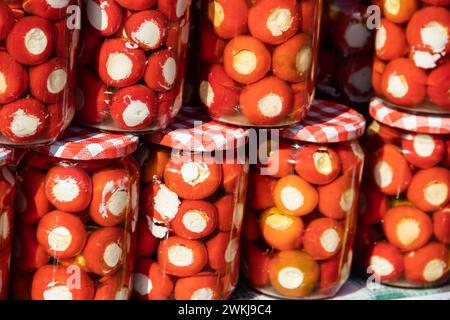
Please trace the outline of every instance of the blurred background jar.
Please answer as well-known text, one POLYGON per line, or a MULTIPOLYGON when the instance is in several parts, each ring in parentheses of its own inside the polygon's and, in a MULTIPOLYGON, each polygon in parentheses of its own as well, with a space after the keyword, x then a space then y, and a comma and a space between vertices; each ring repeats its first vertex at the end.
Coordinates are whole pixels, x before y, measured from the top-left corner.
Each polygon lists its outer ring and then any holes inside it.
POLYGON ((77 128, 70 128, 62 139, 53 145, 29 152, 19 165, 19 181, 13 261, 12 298, 20 300, 26 299, 39 300, 127 300, 130 294, 135 250, 135 233, 138 211, 139 181, 139 167, 131 154, 137 147, 137 137, 130 135, 99 133, 77 128))
POLYGON ((184 107, 173 123, 166 130, 147 136, 148 148, 142 148, 140 158, 143 164, 141 181, 142 185, 140 217, 138 223, 138 237, 133 295, 135 299, 144 300, 166 299, 189 300, 207 300, 226 299, 232 292, 237 284, 239 273, 240 234, 247 188, 248 163, 244 150, 247 139, 246 130, 224 126, 199 113, 199 109, 184 107))
POLYGON ((249 178, 249 190, 242 234, 242 269, 248 284, 261 293, 280 298, 303 299, 316 299, 334 296, 349 277, 352 260, 354 234, 356 227, 357 207, 364 160, 364 155, 356 139, 364 133, 365 123, 364 118, 354 110, 339 104, 317 100, 301 124, 282 130, 280 142, 275 144, 273 139, 259 145, 260 152, 268 155, 267 161, 252 168, 249 178))
POLYGON ((322 11, 322 1, 272 0, 251 1, 241 0, 226 1, 222 0, 204 0, 202 5, 203 17, 200 28, 201 40, 200 58, 202 70, 199 87, 199 95, 206 112, 219 121, 242 126, 268 127, 289 125, 300 121, 309 108, 313 97, 316 79, 320 19, 322 11))
POLYGON ((177 114, 182 105, 190 26, 190 0, 85 0, 83 7, 84 18, 81 39, 80 65, 78 87, 79 99, 77 109, 77 121, 95 128, 115 131, 138 132, 146 132, 165 128, 177 114))
POLYGON ((373 95, 371 84, 372 61, 375 31, 368 29, 367 22, 369 15, 366 10, 372 1, 366 0, 325 0, 324 5, 321 32, 318 75, 317 80, 317 97, 348 104, 356 108, 358 112, 366 114, 370 99, 373 95))
POLYGON ((12 145, 17 147, 42 145, 52 143, 64 130, 72 120, 75 110, 76 54, 78 45, 80 12, 79 0, 69 0, 48 2, 39 0, 18 1, 14 0, 1 0, 0 6, 0 143, 4 145, 12 145))
POLYGON ((1 169, 0 180, 0 300, 7 299, 8 297, 8 290, 10 270, 10 263, 13 234, 14 208, 15 200, 15 178, 13 172, 7 167, 14 163, 14 153, 12 149, 0 148, 0 165, 1 169))
POLYGON ((383 0, 377 2, 382 12, 382 18, 375 39, 375 54, 373 64, 372 85, 377 96, 384 99, 385 104, 408 111, 424 112, 436 114, 450 114, 450 64, 448 57, 450 50, 450 12, 448 7, 450 1, 418 0, 403 1, 399 0, 383 0))
POLYGON ((368 155, 363 188, 355 253, 357 257, 356 266, 363 275, 373 275, 374 279, 386 284, 403 287, 427 287, 442 284, 448 280, 450 233, 450 142, 448 138, 450 133, 450 118, 417 115, 392 109, 379 99, 375 99, 371 102, 370 113, 374 120, 368 129, 363 142, 368 155))

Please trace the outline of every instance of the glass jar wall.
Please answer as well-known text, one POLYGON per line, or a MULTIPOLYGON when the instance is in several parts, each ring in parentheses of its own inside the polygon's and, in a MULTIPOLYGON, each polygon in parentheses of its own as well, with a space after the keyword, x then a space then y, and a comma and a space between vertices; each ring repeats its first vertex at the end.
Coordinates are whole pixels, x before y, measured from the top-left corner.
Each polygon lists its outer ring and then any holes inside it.
POLYGON ((13 174, 7 166, 13 159, 13 151, 5 148, 0 148, 0 228, 0 300, 7 299, 8 297, 8 293, 10 273, 10 263, 13 234, 14 206, 15 202, 15 178, 13 174))
POLYGON ((450 143, 449 139, 450 118, 434 118, 430 116, 417 116, 396 111, 387 107, 378 99, 372 102, 370 113, 375 119, 369 127, 363 143, 368 155, 368 164, 365 175, 358 232, 358 268, 361 273, 374 275, 379 282, 402 287, 424 287, 435 286, 446 282, 448 278, 448 264, 450 237, 450 212, 449 208, 450 192, 450 143))
POLYGON ((215 119, 228 123, 244 126, 259 126, 264 127, 289 125, 300 121, 310 106, 314 92, 318 50, 319 28, 322 5, 322 1, 272 0, 251 1, 241 0, 226 1, 222 0, 204 0, 203 5, 203 20, 201 26, 201 47, 200 58, 203 71, 199 86, 199 95, 205 110, 215 119))
POLYGON ((143 158, 141 204, 140 217, 138 223, 138 236, 136 268, 134 275, 134 298, 141 300, 167 299, 188 300, 207 300, 226 299, 234 289, 237 283, 239 274, 240 233, 247 187, 248 162, 245 157, 237 157, 237 150, 243 150, 246 139, 244 130, 223 126, 199 115, 195 109, 184 108, 173 123, 165 132, 147 137, 151 143, 147 155, 143 158), (224 135, 227 130, 232 135, 224 135), (204 122, 195 124, 194 120, 204 122))
POLYGON ((84 28, 81 36, 82 46, 79 61, 80 66, 78 86, 80 95, 77 116, 79 122, 95 128, 117 131, 138 132, 146 132, 165 128, 178 112, 182 105, 188 43, 190 27, 190 0, 116 0, 86 0, 83 7, 84 17, 84 28))
POLYGON ((352 245, 356 226, 357 206, 364 156, 356 139, 364 132, 364 120, 361 115, 346 107, 324 102, 315 102, 304 121, 307 125, 297 125, 280 133, 283 138, 277 144, 272 140, 260 144, 260 153, 267 153, 268 157, 266 162, 252 168, 249 178, 249 192, 243 230, 243 270, 249 285, 262 293, 281 298, 308 299, 316 299, 334 296, 348 278, 352 261, 352 245), (321 126, 330 118, 337 125, 327 129, 321 126), (341 126, 339 117, 346 119, 347 127, 341 126), (329 111, 319 115, 315 113, 322 109, 329 111))
POLYGON ((14 275, 12 283, 12 299, 53 300, 117 300, 128 299, 131 289, 135 247, 135 231, 138 211, 139 167, 135 161, 129 154, 137 148, 137 138, 133 136, 102 134, 71 128, 63 140, 37 152, 30 152, 19 165, 19 178, 17 218, 13 263, 14 275))
POLYGON ((440 114, 450 114, 450 64, 447 57, 450 50, 450 20, 449 1, 415 0, 408 1, 392 0, 379 1, 382 11, 382 18, 376 33, 372 80, 373 87, 378 97, 383 98, 386 104, 401 109, 440 114))
POLYGON ((68 0, 56 2, 48 2, 37 0, 18 1, 12 0, 1 0, 0 8, 0 143, 4 145, 11 145, 20 147, 34 145, 42 145, 52 143, 71 122, 75 111, 75 61, 79 35, 79 0, 68 0))

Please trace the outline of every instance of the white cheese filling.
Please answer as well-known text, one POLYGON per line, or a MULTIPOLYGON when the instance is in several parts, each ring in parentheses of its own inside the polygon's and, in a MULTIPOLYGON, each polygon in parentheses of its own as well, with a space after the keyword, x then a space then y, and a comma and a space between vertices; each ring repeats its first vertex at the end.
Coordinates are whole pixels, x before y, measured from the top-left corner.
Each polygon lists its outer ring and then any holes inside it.
POLYGON ((168 250, 168 259, 170 263, 178 267, 186 267, 191 265, 194 261, 194 256, 193 252, 190 248, 180 245, 173 245, 175 246, 171 246, 168 250))
POLYGON ((0 214, 0 239, 7 239, 9 235, 10 226, 9 223, 8 215, 7 211, 4 211, 4 212, 0 214))
POLYGON ((436 181, 428 185, 424 188, 424 196, 427 202, 434 206, 438 206, 442 205, 446 202, 448 195, 448 186, 444 183, 436 181))
POLYGON ((72 235, 70 231, 66 228, 62 226, 60 226, 55 228, 48 232, 48 234, 47 239, 50 250, 58 252, 63 252, 68 249, 72 242, 72 235))
POLYGON ((69 4, 70 0, 45 0, 47 4, 51 7, 55 9, 61 9, 65 7, 69 4))
POLYGON ((413 141, 413 146, 415 153, 421 157, 427 157, 431 156, 435 149, 435 144, 434 140, 430 135, 424 134, 418 134, 414 136, 413 141))
POLYGON ((19 109, 13 114, 13 118, 10 125, 10 129, 13 134, 18 137, 26 137, 34 135, 36 132, 38 127, 41 123, 39 119, 33 115, 27 114, 23 109, 19 109))
POLYGON ((0 94, 4 94, 6 91, 8 87, 6 80, 6 78, 4 74, 0 71, 0 94))
POLYGON ((290 10, 285 8, 278 8, 272 12, 269 16, 266 21, 266 26, 272 35, 273 36, 281 36, 285 32, 289 30, 294 20, 292 14, 290 10))
POLYGON ((341 240, 339 235, 337 231, 335 229, 329 228, 323 232, 320 238, 320 243, 322 247, 326 252, 330 253, 334 253, 337 249, 339 245, 341 240))
POLYGON ((281 201, 286 208, 291 211, 293 211, 297 210, 303 206, 304 204, 304 197, 300 190, 297 189, 291 186, 286 186, 281 190, 280 195, 281 201))
POLYGON ((206 229, 207 225, 207 221, 205 216, 204 213, 198 210, 189 210, 184 214, 182 218, 182 222, 185 228, 190 231, 196 233, 200 233, 204 231, 206 229))
POLYGON ((387 92, 396 98, 401 98, 405 96, 408 92, 409 91, 409 87, 404 75, 392 74, 391 74, 388 79, 387 92))
POLYGON ((396 228, 396 234, 399 241, 404 245, 409 245, 415 241, 416 241, 419 236, 421 231, 419 223, 415 220, 414 219, 406 218, 407 219, 402 219, 398 224, 396 228))
POLYGON ((384 2, 384 9, 389 13, 393 15, 397 15, 399 13, 400 9, 400 0, 387 0, 385 1, 384 2))
POLYGON ((354 48, 362 48, 367 43, 369 38, 371 34, 367 27, 364 24, 360 23, 351 23, 347 28, 344 35, 345 40, 349 47, 354 48))
POLYGON ((370 266, 372 270, 376 275, 383 276, 387 276, 393 273, 394 271, 394 267, 392 263, 390 261, 383 257, 377 256, 372 256, 370 259, 370 266))
POLYGON ((188 184, 192 186, 202 183, 210 176, 210 172, 209 168, 207 164, 203 162, 196 162, 190 161, 183 164, 180 171, 183 181, 188 184))
POLYGON ((230 263, 234 261, 237 253, 238 247, 238 243, 236 239, 232 239, 228 244, 226 249, 225 252, 225 261, 228 263, 230 263))
POLYGON ((50 93, 54 94, 58 94, 59 93, 66 87, 67 81, 67 74, 65 70, 63 69, 58 69, 51 72, 47 80, 47 89, 50 93))
POLYGON ((162 74, 166 83, 166 84, 170 86, 174 84, 176 78, 177 70, 177 65, 175 59, 172 57, 168 57, 165 61, 162 66, 162 74))
POLYGON ((341 195, 339 204, 341 209, 345 212, 349 212, 353 207, 354 202, 355 198, 355 191, 352 189, 348 189, 343 192, 342 193, 341 195))
POLYGON ((195 290, 192 294, 190 298, 190 300, 214 300, 214 291, 210 288, 202 288, 195 290))
POLYGON ((214 92, 212 87, 208 81, 202 81, 199 88, 200 97, 202 102, 206 107, 210 108, 211 106, 214 102, 214 96, 215 98, 214 92))
POLYGON ((386 28, 382 25, 381 25, 379 29, 376 31, 375 42, 375 46, 376 50, 380 50, 384 48, 385 44, 386 44, 387 34, 386 28))
POLYGON ((264 116, 270 118, 278 116, 281 113, 283 109, 283 101, 281 97, 275 94, 271 93, 265 96, 259 100, 258 99, 257 106, 257 107, 260 113, 264 116))
POLYGON ((374 178, 376 183, 380 188, 384 188, 390 186, 392 183, 394 174, 391 166, 385 161, 380 161, 375 165, 373 175, 374 173, 374 178))
POLYGON ((293 219, 286 215, 274 214, 266 218, 265 223, 271 228, 277 230, 284 230, 288 229, 292 226, 293 222, 293 219))
POLYGON ((134 127, 140 125, 149 117, 150 113, 149 108, 147 104, 139 100, 130 100, 123 112, 122 117, 125 124, 129 127, 134 127))
POLYGON ((371 77, 372 71, 371 67, 367 66, 364 67, 352 73, 348 79, 349 84, 350 84, 356 89, 358 93, 363 94, 370 92, 371 88, 372 88, 371 83, 371 77))
POLYGON ((123 53, 116 52, 109 54, 106 64, 107 73, 113 80, 117 81, 129 78, 132 73, 133 63, 131 59, 127 55, 123 53))
POLYGON ((444 52, 446 47, 449 40, 449 30, 439 23, 435 21, 431 21, 420 30, 421 39, 423 44, 430 47, 434 53, 439 53, 444 52))
POLYGON ((248 75, 255 71, 255 70, 257 66, 257 57, 255 53, 249 50, 242 50, 238 52, 233 56, 233 68, 240 74, 244 75, 248 75))
POLYGON ((179 207, 181 203, 179 199, 177 194, 173 192, 169 189, 163 184, 161 184, 159 189, 153 199, 154 209, 162 216, 170 220, 172 220, 176 215, 178 211, 179 207))
POLYGON ((133 279, 134 277, 133 284, 133 289, 140 295, 144 296, 150 294, 153 288, 152 280, 147 276, 141 273, 135 273, 133 279))
POLYGON ((158 24, 152 20, 146 20, 141 23, 137 29, 131 33, 131 36, 134 41, 141 43, 148 47, 153 47, 157 45, 160 41, 162 34, 161 30, 158 24))
POLYGON ((31 28, 25 35, 24 40, 25 46, 29 53, 33 54, 34 55, 38 55, 44 52, 46 49, 48 45, 48 40, 46 35, 44 31, 39 28, 31 28))
POLYGON ((427 51, 415 50, 413 54, 413 59, 417 67, 425 69, 431 69, 436 67, 437 66, 437 62, 441 57, 441 55, 437 53, 433 54, 427 51))
POLYGON ((129 194, 128 190, 124 185, 120 186, 112 192, 108 199, 106 203, 106 207, 109 212, 114 216, 118 217, 122 215, 127 208, 129 203, 129 194))
MULTIPOLYGON (((87 16, 90 23, 94 28, 98 30, 103 31, 108 27, 109 23, 109 18, 107 13, 104 8, 103 4, 104 3, 98 4, 94 1, 90 0, 92 1, 88 1, 87 6, 87 16)), ((107 4, 107 2, 103 2, 106 4, 107 4)))
MULTIPOLYGON (((73 300, 73 296, 71 291, 65 286, 59 285, 54 285, 48 289, 43 292, 43 296, 44 300, 73 300)), ((48 285, 51 286, 52 284, 48 285)))
POLYGON ((304 75, 310 68, 312 61, 312 53, 311 48, 308 46, 303 48, 296 54, 295 59, 295 65, 296 69, 300 75, 304 75))
POLYGON ((219 4, 217 1, 213 1, 209 3, 208 8, 208 16, 209 20, 213 23, 214 27, 219 27, 222 23, 224 21, 225 15, 224 10, 220 3, 219 4))
POLYGON ((113 268, 117 266, 121 260, 122 254, 122 248, 115 242, 108 244, 105 249, 103 256, 103 259, 105 263, 108 267, 113 268))
POLYGON ((331 158, 328 152, 326 151, 316 151, 318 152, 314 152, 312 157, 315 169, 321 174, 324 175, 329 175, 333 171, 331 158))
POLYGON ((278 276, 278 281, 281 286, 285 288, 290 290, 295 289, 299 287, 303 284, 304 280, 304 275, 302 271, 297 268, 293 267, 286 267, 279 271, 278 276))
POLYGON ((121 289, 117 291, 114 297, 114 300, 128 300, 129 298, 129 289, 125 287, 122 287, 121 289))
POLYGON ((423 273, 423 278, 428 282, 433 282, 438 280, 441 279, 446 272, 447 268, 447 266, 446 262, 445 262, 440 259, 434 259, 430 261, 429 261, 424 268, 423 273))
POLYGON ((52 188, 52 194, 58 202, 70 202, 77 198, 80 194, 80 190, 76 179, 70 178, 65 179, 55 179, 55 183, 52 188))
POLYGON ((149 217, 147 217, 147 224, 149 229, 153 236, 157 237, 155 238, 161 239, 165 238, 165 237, 169 230, 168 229, 166 226, 162 226, 157 224, 149 217))

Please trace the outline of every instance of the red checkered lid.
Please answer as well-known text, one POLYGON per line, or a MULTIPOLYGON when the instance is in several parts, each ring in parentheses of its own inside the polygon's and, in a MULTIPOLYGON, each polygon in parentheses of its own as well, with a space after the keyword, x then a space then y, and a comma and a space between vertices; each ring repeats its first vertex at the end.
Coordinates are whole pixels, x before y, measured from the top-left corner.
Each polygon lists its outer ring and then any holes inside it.
POLYGON ((300 123, 281 131, 281 136, 288 139, 296 140, 314 143, 331 143, 349 141, 356 139, 364 133, 365 127, 365 120, 362 115, 347 106, 333 102, 319 100, 315 100, 312 105, 310 110, 300 123))
POLYGON ((14 154, 13 149, 2 147, 0 147, 0 165, 4 165, 7 164, 13 160, 14 154))
POLYGON ((388 107, 384 104, 382 99, 374 98, 370 104, 369 110, 370 114, 376 121, 389 126, 413 132, 433 134, 450 134, 450 117, 435 116, 431 115, 415 114, 409 113, 388 107))
POLYGON ((120 158, 128 155, 134 152, 138 145, 138 137, 130 134, 102 132, 96 132, 88 129, 75 127, 69 127, 62 137, 54 143, 48 146, 38 148, 37 151, 44 153, 57 158, 75 160, 88 160, 111 159, 120 158))
POLYGON ((181 150, 200 152, 209 152, 217 150, 224 150, 241 147, 247 142, 248 134, 248 130, 223 124, 212 120, 203 113, 200 109, 193 107, 183 107, 176 117, 173 123, 164 130, 150 134, 146 137, 150 142, 176 149, 181 150))

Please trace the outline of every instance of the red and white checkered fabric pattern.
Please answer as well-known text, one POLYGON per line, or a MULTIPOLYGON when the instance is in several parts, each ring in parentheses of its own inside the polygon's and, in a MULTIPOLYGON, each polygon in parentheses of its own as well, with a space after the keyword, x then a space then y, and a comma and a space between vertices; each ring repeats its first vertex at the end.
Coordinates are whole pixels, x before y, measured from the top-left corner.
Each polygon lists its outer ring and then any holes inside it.
POLYGON ((201 109, 190 107, 183 107, 176 117, 174 121, 169 127, 164 130, 150 134, 146 137, 150 142, 176 149, 181 150, 201 152, 210 152, 216 150, 224 150, 241 147, 247 142, 248 132, 246 129, 238 128, 213 121, 202 112, 201 109))
POLYGON ((130 134, 111 133, 103 132, 93 132, 92 130, 75 127, 70 127, 59 140, 51 145, 45 147, 41 147, 36 150, 54 157, 65 159, 82 160, 114 159, 126 156, 134 152, 138 145, 138 137, 130 134))
POLYGON ((13 158, 14 154, 12 149, 3 147, 0 147, 0 165, 4 165, 13 160, 13 158))
POLYGON ((281 136, 288 139, 296 140, 314 143, 331 143, 349 141, 356 139, 364 133, 365 127, 365 121, 362 115, 350 108, 341 104, 320 100, 315 100, 312 105, 310 110, 305 117, 300 123, 288 128, 282 130, 281 136))
POLYGON ((378 98, 376 98, 371 101, 369 110, 370 114, 376 121, 389 126, 419 133, 440 134, 450 134, 450 117, 445 117, 429 115, 423 115, 406 113, 401 111, 390 108, 384 104, 382 100, 378 98))

